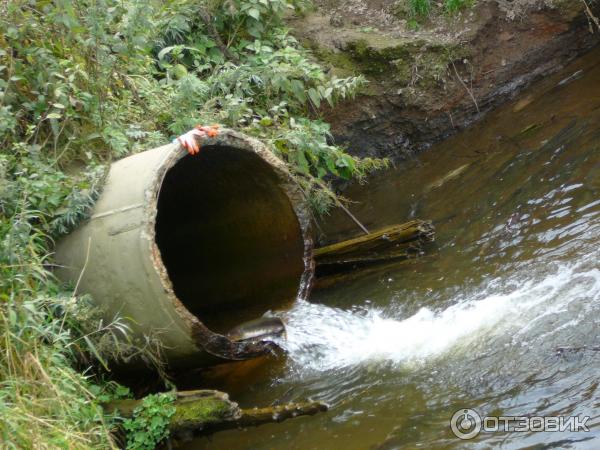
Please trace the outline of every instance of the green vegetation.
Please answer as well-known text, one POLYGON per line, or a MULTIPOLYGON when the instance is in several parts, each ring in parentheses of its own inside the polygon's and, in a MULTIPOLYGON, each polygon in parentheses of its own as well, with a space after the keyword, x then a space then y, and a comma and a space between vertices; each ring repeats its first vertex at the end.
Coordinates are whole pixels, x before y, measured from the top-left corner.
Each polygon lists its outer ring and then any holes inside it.
MULTIPOLYGON (((60 286, 51 274, 53 242, 83 219, 96 198, 110 160, 162 144, 199 123, 218 123, 250 133, 268 143, 295 175, 317 211, 323 212, 336 200, 324 179, 329 175, 347 178, 360 176, 386 163, 378 160, 353 158, 331 142, 328 125, 318 118, 319 107, 352 96, 365 82, 362 77, 338 79, 326 75, 282 25, 285 12, 306 8, 303 0, 53 0, 15 0, 0 3, 0 415, 0 437, 3 448, 108 448, 114 446, 112 432, 119 420, 105 416, 100 403, 123 393, 123 388, 106 381, 108 358, 126 359, 136 354, 160 368, 159 347, 150 339, 144 344, 127 341, 127 323, 117 317, 111 324, 103 324, 89 302, 72 287, 60 286)), ((130 443, 140 439, 139 428, 129 421, 130 443)), ((142 437, 145 444, 162 436, 158 426, 151 435, 142 437)))
POLYGON ((419 20, 428 18, 433 14, 442 12, 449 15, 452 15, 465 8, 473 6, 475 0, 444 0, 443 3, 436 4, 430 0, 399 0, 394 7, 395 14, 399 16, 408 18, 408 25, 410 29, 418 30, 419 26, 419 20))
POLYGON ((141 405, 134 409, 132 418, 124 420, 123 427, 127 433, 127 449, 151 450, 169 434, 168 426, 172 417, 175 413, 176 409, 173 404, 176 398, 174 394, 170 393, 160 393, 146 396, 143 400, 141 405))
POLYGON ((473 6, 475 0, 444 0, 444 6, 447 13, 452 14, 457 12, 465 8, 473 6))
POLYGON ((424 17, 428 16, 431 10, 431 0, 410 0, 409 2, 410 12, 412 16, 424 17))
MULTIPOLYGON (((367 34, 346 42, 344 50, 337 52, 318 47, 317 43, 312 43, 314 52, 321 60, 346 73, 359 73, 381 82, 391 82, 401 84, 411 88, 429 88, 437 85, 447 76, 450 63, 454 60, 468 57, 468 49, 460 44, 450 43, 430 37, 426 39, 417 36, 410 39, 367 34)), ((365 93, 369 93, 368 88, 365 93)))

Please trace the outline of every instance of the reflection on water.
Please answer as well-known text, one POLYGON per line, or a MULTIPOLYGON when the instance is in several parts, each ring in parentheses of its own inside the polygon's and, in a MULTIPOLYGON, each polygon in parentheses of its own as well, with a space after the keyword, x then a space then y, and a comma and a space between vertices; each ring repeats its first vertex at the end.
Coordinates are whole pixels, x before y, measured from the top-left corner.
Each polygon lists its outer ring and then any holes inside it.
MULTIPOLYGON (((389 265, 345 284, 313 295, 311 303, 299 301, 288 311, 280 312, 288 326, 287 356, 240 378, 233 375, 216 386, 231 390, 235 399, 245 406, 310 398, 327 401, 333 406, 329 413, 249 430, 225 432, 193 442, 189 448, 307 449, 502 448, 600 448, 600 353, 590 348, 600 345, 600 82, 600 51, 595 51, 558 75, 548 79, 469 130, 431 149, 410 163, 375 178, 367 187, 353 186, 346 195, 358 201, 352 211, 371 229, 417 218, 434 220, 437 231, 437 247, 426 257, 408 264, 389 265), (449 418, 461 407, 475 408, 483 415, 590 415, 588 433, 483 433, 471 441, 459 441, 450 433, 449 418), (557 347, 579 347, 578 351, 556 352, 557 347)), ((329 241, 355 234, 354 224, 336 213, 329 219, 329 241)))

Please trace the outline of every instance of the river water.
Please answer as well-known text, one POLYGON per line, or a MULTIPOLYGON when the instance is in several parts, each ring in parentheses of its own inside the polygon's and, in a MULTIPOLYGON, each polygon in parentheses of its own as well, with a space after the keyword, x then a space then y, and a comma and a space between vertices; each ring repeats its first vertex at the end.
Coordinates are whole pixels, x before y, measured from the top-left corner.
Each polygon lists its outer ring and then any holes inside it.
MULTIPOLYGON (((298 300, 290 310, 280 313, 287 323, 286 357, 240 366, 212 384, 226 390, 244 407, 290 401, 323 400, 332 406, 326 413, 246 430, 224 432, 192 442, 191 449, 274 449, 553 448, 600 448, 600 350, 600 297, 600 51, 592 52, 555 76, 542 81, 476 125, 384 174, 379 173, 365 186, 352 186, 345 194, 357 202, 350 208, 371 229, 418 218, 432 220, 437 230, 436 242, 421 259, 384 266, 330 289, 314 293, 309 302, 298 300), (450 430, 450 418, 462 408, 471 408, 483 416, 578 416, 590 431, 482 432, 472 440, 459 440, 450 430)), ((331 241, 357 233, 354 225, 342 215, 333 214, 327 224, 331 241)))

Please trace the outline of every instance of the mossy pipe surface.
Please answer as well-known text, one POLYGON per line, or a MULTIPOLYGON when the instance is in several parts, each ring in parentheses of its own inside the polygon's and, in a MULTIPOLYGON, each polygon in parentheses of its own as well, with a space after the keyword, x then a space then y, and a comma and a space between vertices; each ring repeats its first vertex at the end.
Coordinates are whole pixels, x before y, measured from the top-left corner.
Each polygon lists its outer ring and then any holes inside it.
POLYGON ((89 293, 105 312, 108 320, 118 316, 128 318, 134 337, 155 336, 162 344, 167 361, 173 366, 200 366, 217 361, 246 359, 262 354, 269 349, 269 344, 260 342, 234 342, 224 335, 227 328, 237 325, 244 318, 254 318, 268 310, 307 295, 314 269, 310 228, 310 215, 301 191, 283 163, 258 141, 231 130, 221 130, 215 138, 200 137, 201 152, 191 157, 177 142, 127 157, 112 164, 103 190, 89 220, 59 242, 56 250, 57 276, 77 284, 77 293, 89 293))

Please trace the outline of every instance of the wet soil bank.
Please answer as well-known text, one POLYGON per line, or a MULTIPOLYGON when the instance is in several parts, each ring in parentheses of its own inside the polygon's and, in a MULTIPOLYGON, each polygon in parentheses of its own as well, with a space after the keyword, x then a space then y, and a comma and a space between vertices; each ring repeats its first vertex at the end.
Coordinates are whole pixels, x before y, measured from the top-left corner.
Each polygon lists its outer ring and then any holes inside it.
POLYGON ((445 13, 442 2, 434 3, 429 18, 416 20, 408 13, 408 0, 319 0, 317 9, 307 16, 290 20, 295 34, 303 43, 311 48, 319 61, 339 76, 363 74, 370 82, 360 97, 325 112, 325 119, 331 123, 336 141, 347 145, 352 153, 365 156, 387 156, 397 160, 405 159, 477 121, 497 106, 512 98, 534 81, 563 68, 568 63, 600 42, 600 33, 589 14, 600 15, 600 2, 577 0, 479 0, 473 5, 453 14, 445 13))

